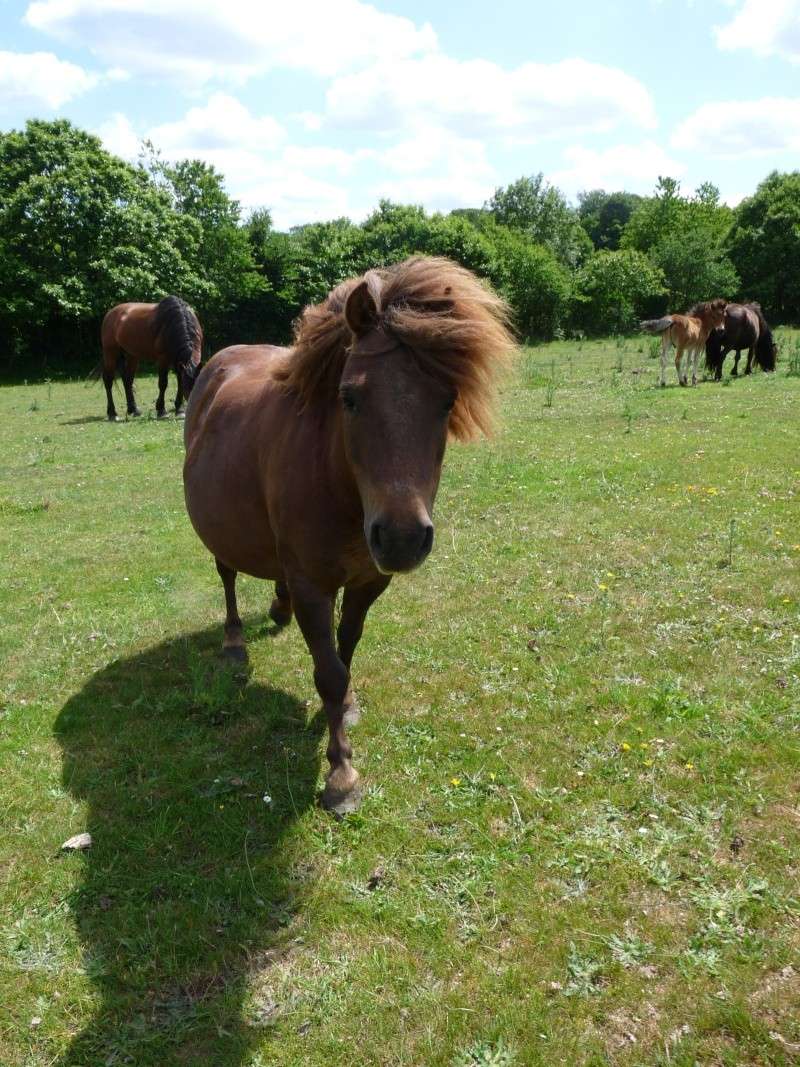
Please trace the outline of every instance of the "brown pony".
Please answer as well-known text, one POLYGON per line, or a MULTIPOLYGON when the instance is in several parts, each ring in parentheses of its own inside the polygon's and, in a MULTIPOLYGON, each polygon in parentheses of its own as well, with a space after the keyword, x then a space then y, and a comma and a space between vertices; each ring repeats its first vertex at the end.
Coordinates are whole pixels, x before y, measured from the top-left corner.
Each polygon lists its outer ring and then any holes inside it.
POLYGON ((662 342, 661 350, 660 383, 663 388, 666 384, 667 355, 671 344, 676 347, 675 364, 680 386, 687 386, 689 363, 692 369, 691 386, 697 385, 697 363, 700 352, 704 351, 709 332, 723 325, 726 301, 721 298, 710 301, 695 304, 686 315, 678 314, 667 315, 657 320, 647 320, 640 323, 641 329, 652 334, 661 334, 662 342), (688 354, 686 368, 681 367, 684 353, 688 354))
POLYGON ((195 530, 214 557, 225 591, 227 614, 222 648, 231 659, 247 659, 234 586, 238 571, 276 582, 270 616, 277 625, 287 624, 294 612, 313 659, 315 683, 329 721, 329 769, 322 804, 339 813, 354 810, 359 800, 358 778, 344 724, 354 721, 358 711, 350 683, 350 665, 369 607, 385 590, 394 574, 413 570, 429 555, 433 541, 432 511, 448 435, 464 440, 489 429, 494 374, 514 351, 505 304, 468 271, 442 258, 416 258, 341 284, 320 304, 304 311, 292 347, 234 346, 215 355, 202 371, 186 411, 184 480, 187 508, 195 530), (344 589, 337 640, 334 644, 334 604, 339 589, 344 589))
POLYGON ((102 375, 107 395, 107 415, 110 422, 117 419, 112 393, 113 380, 119 363, 126 396, 128 416, 137 416, 141 414, 134 397, 133 382, 140 360, 154 361, 158 368, 159 393, 156 402, 157 417, 162 419, 166 415, 164 398, 170 369, 174 371, 177 381, 175 413, 178 417, 185 394, 189 395, 200 366, 203 332, 195 312, 178 296, 167 296, 158 303, 123 303, 112 308, 105 316, 101 327, 102 359, 102 375))
POLYGON ((754 359, 765 372, 775 371, 777 348, 771 330, 758 303, 751 302, 746 304, 729 303, 725 309, 724 326, 721 331, 712 331, 706 342, 706 369, 713 371, 715 381, 721 380, 725 356, 731 351, 735 351, 735 360, 731 375, 738 376, 738 366, 742 349, 749 350, 744 374, 750 375, 754 359))

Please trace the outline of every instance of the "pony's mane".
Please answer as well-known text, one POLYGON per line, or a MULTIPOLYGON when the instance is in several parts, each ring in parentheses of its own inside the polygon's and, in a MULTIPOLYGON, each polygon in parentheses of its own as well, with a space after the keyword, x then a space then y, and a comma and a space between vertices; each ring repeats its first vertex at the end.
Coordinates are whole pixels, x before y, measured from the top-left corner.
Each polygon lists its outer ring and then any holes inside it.
MULTIPOLYGON (((371 279, 379 283, 370 287, 379 302, 378 327, 411 350, 425 372, 453 387, 457 397, 448 423, 451 434, 462 441, 491 431, 495 373, 507 364, 516 348, 509 326, 508 305, 471 272, 444 258, 413 257, 386 269, 370 272, 371 279)), ((291 355, 278 375, 285 386, 295 392, 304 405, 315 401, 334 402, 353 337, 343 313, 348 295, 367 275, 340 283, 321 304, 306 308, 297 326, 291 355)))
POLYGON ((191 366, 193 353, 202 340, 202 331, 198 320, 193 310, 179 297, 171 295, 161 300, 156 306, 154 324, 155 336, 159 337, 175 365, 191 366))
POLYGON ((690 317, 704 318, 711 313, 711 311, 727 304, 727 301, 721 298, 713 299, 715 300, 699 302, 693 305, 686 314, 690 317))

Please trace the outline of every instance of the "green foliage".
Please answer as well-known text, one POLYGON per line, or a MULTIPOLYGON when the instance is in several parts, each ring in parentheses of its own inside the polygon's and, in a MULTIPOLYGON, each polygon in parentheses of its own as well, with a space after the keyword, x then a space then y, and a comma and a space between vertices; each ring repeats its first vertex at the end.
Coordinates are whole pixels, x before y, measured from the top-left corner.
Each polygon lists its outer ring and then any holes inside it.
POLYGON ((496 265, 493 281, 509 302, 514 312, 517 329, 523 337, 530 339, 548 339, 554 337, 565 324, 569 308, 570 290, 570 279, 567 271, 547 247, 532 243, 521 234, 502 226, 497 226, 487 231, 496 251, 496 265))
POLYGON ((194 301, 202 300, 208 286, 196 267, 203 231, 197 219, 172 209, 167 193, 153 184, 142 169, 130 166, 103 150, 99 139, 72 126, 66 119, 49 122, 33 120, 23 130, 0 135, 0 331, 18 340, 35 328, 72 326, 84 320, 99 318, 109 306, 123 299, 156 299, 173 290, 194 301))
POLYGON ((663 308, 665 296, 664 278, 662 272, 650 262, 644 254, 634 250, 600 251, 576 275, 573 315, 575 322, 589 334, 624 333, 633 329, 639 319, 660 313, 663 308))
POLYGON ((647 253, 652 263, 662 271, 668 295, 668 305, 671 310, 685 310, 698 301, 720 296, 732 298, 740 288, 738 276, 724 248, 724 240, 732 223, 732 210, 719 201, 719 190, 711 183, 701 184, 692 197, 681 196, 679 183, 675 179, 660 177, 653 197, 643 200, 630 218, 621 240, 621 247, 647 253))
POLYGON ((499 186, 487 206, 497 223, 526 235, 531 241, 548 247, 563 265, 572 268, 577 266, 592 252, 592 245, 575 212, 569 205, 561 191, 546 182, 541 172, 529 177, 523 177, 505 188, 499 186))
POLYGON ((579 193, 578 216, 595 249, 613 251, 618 249, 623 232, 631 216, 642 201, 642 196, 622 191, 609 193, 601 189, 597 189, 579 193))
POLYGON ((800 170, 788 173, 773 172, 759 185, 755 194, 741 202, 735 210, 727 245, 730 256, 741 279, 742 290, 745 295, 760 302, 766 313, 784 321, 800 319, 800 170))

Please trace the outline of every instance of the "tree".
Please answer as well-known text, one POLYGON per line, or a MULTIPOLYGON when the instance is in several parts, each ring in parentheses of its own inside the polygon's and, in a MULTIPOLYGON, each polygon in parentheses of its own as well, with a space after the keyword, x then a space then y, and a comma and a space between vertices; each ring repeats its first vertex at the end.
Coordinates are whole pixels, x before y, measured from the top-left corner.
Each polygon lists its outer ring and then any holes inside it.
POLYGON ((494 246, 496 262, 492 280, 496 287, 508 301, 512 308, 517 329, 525 339, 550 339, 563 328, 568 315, 570 295, 570 277, 566 269, 548 248, 534 243, 523 234, 496 224, 487 234, 494 246))
POLYGON ((680 183, 673 178, 659 176, 654 195, 641 201, 630 217, 620 241, 620 248, 633 249, 642 252, 647 252, 661 240, 677 231, 682 215, 683 202, 680 193, 680 183))
POLYGON ((99 139, 62 120, 50 122, 30 120, 25 129, 0 135, 0 326, 8 345, 19 351, 31 346, 33 330, 38 330, 36 345, 40 350, 46 333, 51 343, 79 348, 82 340, 75 326, 97 321, 110 306, 125 299, 156 300, 172 290, 195 300, 203 297, 206 284, 195 268, 202 230, 197 221, 173 210, 167 195, 155 187, 145 171, 125 163, 104 150, 99 139))
POLYGON ((592 334, 623 333, 632 330, 640 318, 663 312, 666 295, 663 274, 651 264, 647 256, 634 250, 600 251, 586 263, 578 273, 575 280, 574 319, 586 332, 592 334))
POLYGON ((201 309, 208 333, 220 332, 228 314, 239 301, 247 301, 265 290, 265 283, 255 264, 247 231, 241 225, 239 203, 228 195, 224 186, 224 177, 212 166, 198 159, 183 160, 173 164, 163 164, 157 156, 151 155, 150 171, 161 179, 160 185, 170 196, 173 209, 179 214, 196 220, 200 227, 200 240, 197 252, 197 268, 206 283, 201 309))
POLYGON ((571 209, 562 193, 544 180, 543 173, 527 177, 523 177, 505 188, 499 187, 486 206, 492 213, 496 222, 526 235, 528 239, 548 247, 562 264, 571 268, 577 267, 592 253, 591 241, 580 224, 577 214, 571 209))
POLYGON ((626 225, 633 213, 642 201, 642 197, 635 194, 622 191, 609 193, 601 189, 579 192, 578 216, 582 225, 596 250, 617 250, 626 225))
POLYGON ((650 252, 650 260, 663 274, 669 297, 669 308, 679 310, 686 310, 696 302, 721 297, 733 298, 739 290, 739 279, 729 258, 710 238, 708 232, 699 227, 665 236, 650 252))
POLYGON ((732 227, 726 241, 726 247, 739 274, 744 295, 761 303, 766 313, 784 322, 800 320, 800 171, 781 173, 773 171, 758 187, 754 195, 742 201, 734 211, 732 227))

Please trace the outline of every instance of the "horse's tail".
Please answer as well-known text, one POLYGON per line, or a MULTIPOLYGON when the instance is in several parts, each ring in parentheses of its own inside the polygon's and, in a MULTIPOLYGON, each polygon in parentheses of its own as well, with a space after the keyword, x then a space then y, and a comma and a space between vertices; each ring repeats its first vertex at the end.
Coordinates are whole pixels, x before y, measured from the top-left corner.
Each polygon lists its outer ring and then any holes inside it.
POLYGON ((182 374, 184 392, 188 395, 199 371, 203 334, 198 318, 190 306, 180 297, 172 295, 162 299, 156 307, 155 318, 155 333, 167 354, 174 369, 182 374))
POLYGON ((774 371, 776 364, 776 346, 772 332, 763 314, 760 304, 752 302, 747 305, 757 315, 759 322, 759 334, 755 348, 755 360, 764 371, 774 371))
POLYGON ((650 334, 664 334, 673 324, 671 316, 664 316, 660 318, 652 320, 644 320, 640 322, 640 329, 650 334))

